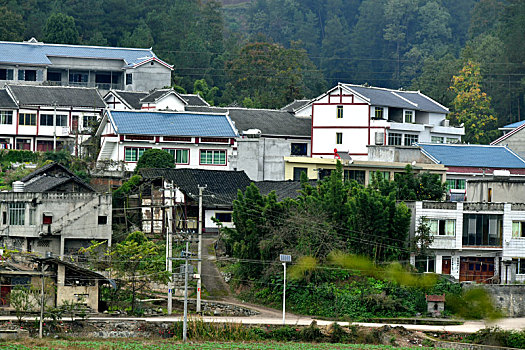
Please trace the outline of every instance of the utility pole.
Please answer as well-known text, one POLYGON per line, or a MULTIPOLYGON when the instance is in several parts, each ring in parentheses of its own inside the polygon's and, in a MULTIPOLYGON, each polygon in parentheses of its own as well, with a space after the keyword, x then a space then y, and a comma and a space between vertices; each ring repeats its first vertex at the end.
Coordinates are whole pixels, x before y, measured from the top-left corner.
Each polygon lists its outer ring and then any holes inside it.
MULTIPOLYGON (((56 111, 57 107, 57 103, 55 100, 54 105, 54 109, 53 124, 54 128, 53 135, 53 151, 56 152, 56 117, 57 119, 56 111)), ((38 120, 37 123, 39 122, 38 120)))
POLYGON ((291 262, 291 255, 280 254, 280 261, 281 261, 284 268, 283 290, 283 325, 285 325, 285 310, 286 290, 286 264, 287 262, 291 262))
POLYGON ((199 205, 198 216, 199 214, 198 221, 198 256, 197 271, 198 275, 197 284, 197 296, 196 311, 197 313, 201 312, 201 299, 202 277, 202 243, 203 221, 202 217, 203 213, 203 191, 207 187, 199 186, 199 205))
POLYGON ((40 311, 39 332, 39 338, 43 338, 43 327, 44 307, 45 300, 44 293, 45 288, 44 269, 44 264, 45 263, 41 262, 41 300, 40 311))
POLYGON ((184 273, 185 273, 184 295, 184 309, 183 330, 183 342, 187 342, 187 323, 188 315, 187 317, 188 311, 188 273, 189 245, 189 241, 186 241, 186 249, 184 254, 185 262, 185 269, 184 273))
POLYGON ((173 180, 170 185, 169 198, 168 215, 166 235, 166 244, 167 248, 166 255, 167 271, 169 272, 168 289, 168 294, 167 309, 168 315, 172 315, 173 295, 173 263, 172 259, 173 249, 173 232, 171 232, 173 227, 172 222, 173 218, 172 216, 174 199, 173 196, 173 180))

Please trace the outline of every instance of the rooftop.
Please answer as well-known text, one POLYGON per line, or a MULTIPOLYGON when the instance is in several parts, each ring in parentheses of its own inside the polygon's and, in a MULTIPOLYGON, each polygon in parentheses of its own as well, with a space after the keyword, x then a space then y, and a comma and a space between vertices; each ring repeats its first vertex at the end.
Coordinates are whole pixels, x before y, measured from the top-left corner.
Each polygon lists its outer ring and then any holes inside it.
POLYGON ((125 111, 107 111, 111 122, 117 133, 122 134, 128 134, 157 136, 191 136, 214 137, 236 137, 237 133, 227 116, 223 114, 210 114, 198 113, 176 112, 125 111))
POLYGON ((515 168, 525 168, 525 161, 511 150, 505 146, 487 145, 446 144, 422 144, 417 144, 425 155, 437 164, 442 164, 448 167, 452 166, 461 167, 498 168, 506 169, 515 168))
POLYGON ((75 107, 94 108, 101 109, 106 107, 105 103, 101 96, 98 92, 96 88, 70 87, 46 86, 22 85, 7 85, 6 89, 10 91, 20 106, 52 106, 55 104, 60 107, 75 107))
POLYGON ((0 52, 3 52, 0 56, 0 63, 22 64, 41 65, 45 66, 52 65, 51 57, 61 57, 84 58, 103 59, 122 60, 125 68, 133 68, 153 59, 170 68, 171 66, 157 58, 151 49, 108 47, 77 45, 53 44, 47 44, 33 39, 28 42, 0 42, 0 52))
POLYGON ((206 196, 203 196, 203 205, 208 207, 217 206, 222 206, 231 207, 234 201, 237 197, 238 190, 244 191, 251 181, 246 174, 242 171, 209 170, 197 169, 140 169, 140 173, 143 178, 148 179, 162 178, 173 181, 175 186, 179 187, 183 192, 195 201, 198 201, 199 186, 206 186, 205 192, 206 196))

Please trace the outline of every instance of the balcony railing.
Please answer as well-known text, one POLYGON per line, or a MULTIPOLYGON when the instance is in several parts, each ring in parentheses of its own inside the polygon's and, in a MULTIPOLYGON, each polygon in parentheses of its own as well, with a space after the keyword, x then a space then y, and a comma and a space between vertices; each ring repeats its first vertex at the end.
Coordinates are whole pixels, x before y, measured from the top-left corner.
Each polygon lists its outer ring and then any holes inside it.
POLYGON ((464 211, 477 211, 475 212, 484 211, 503 211, 504 209, 504 203, 478 203, 480 202, 471 203, 465 202, 464 205, 464 211))
POLYGON ((102 90, 108 90, 113 89, 120 90, 124 89, 124 85, 121 83, 106 83, 84 82, 76 82, 60 81, 62 82, 56 81, 45 81, 43 85, 54 86, 60 86, 83 87, 95 87, 102 90))

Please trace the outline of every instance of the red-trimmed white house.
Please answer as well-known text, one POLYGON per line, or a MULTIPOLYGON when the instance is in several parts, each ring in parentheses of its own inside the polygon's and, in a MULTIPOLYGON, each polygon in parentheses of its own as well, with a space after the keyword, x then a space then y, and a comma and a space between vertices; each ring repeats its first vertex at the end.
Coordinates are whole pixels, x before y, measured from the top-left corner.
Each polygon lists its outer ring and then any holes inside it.
POLYGON ((333 158, 336 148, 339 153, 348 153, 353 159, 366 160, 368 156, 367 145, 389 145, 408 146, 417 142, 454 143, 460 142, 461 138, 464 134, 464 128, 450 127, 446 118, 448 109, 418 91, 395 90, 340 83, 317 98, 295 110, 295 117, 312 117, 311 141, 312 145, 311 153, 312 157, 326 158, 333 158))
POLYGON ((101 137, 101 149, 97 161, 114 161, 124 163, 125 170, 133 171, 138 160, 147 149, 164 149, 173 155, 176 168, 192 168, 222 170, 232 170, 237 150, 236 139, 238 132, 228 115, 224 113, 206 113, 163 111, 111 111, 107 110, 97 131, 97 136, 101 137))
POLYGON ((197 94, 180 94, 172 89, 158 89, 151 92, 138 92, 115 90, 111 90, 104 96, 104 100, 110 110, 161 110, 184 111, 187 106, 194 106, 209 107, 209 104, 197 94))

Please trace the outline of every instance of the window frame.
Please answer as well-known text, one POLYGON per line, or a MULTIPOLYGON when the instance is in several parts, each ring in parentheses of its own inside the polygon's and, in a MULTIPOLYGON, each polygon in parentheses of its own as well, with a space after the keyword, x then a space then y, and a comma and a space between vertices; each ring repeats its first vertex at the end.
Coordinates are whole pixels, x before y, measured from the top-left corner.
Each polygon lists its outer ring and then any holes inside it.
POLYGON ((336 119, 343 119, 343 106, 338 104, 337 109, 336 119))
POLYGON ((216 212, 214 216, 215 218, 223 223, 232 223, 233 221, 233 217, 232 212, 216 212), (229 215, 230 220, 229 221, 225 221, 218 218, 217 215, 229 215))
POLYGON ((412 124, 416 123, 415 122, 415 111, 413 110, 403 110, 403 123, 412 124), (407 116, 410 115, 410 121, 407 121, 407 116))
POLYGON ((336 132, 336 139, 335 144, 340 145, 344 144, 343 143, 343 133, 341 132, 336 132))
POLYGON ((20 126, 36 126, 37 120, 37 114, 35 113, 19 113, 18 116, 18 121, 20 126), (29 122, 28 124, 25 122, 29 122))
POLYGON ((1 79, 0 77, 0 80, 5 81, 10 81, 14 80, 14 69, 10 68, 0 68, 0 71, 5 71, 5 79, 1 79))
POLYGON ((403 134, 403 145, 406 146, 411 146, 415 143, 419 142, 419 135, 417 134, 403 134), (410 143, 410 140, 414 140, 416 141, 411 141, 410 143), (407 145, 407 141, 409 141, 408 143, 407 145))
POLYGON ((174 160, 174 164, 185 165, 191 164, 190 163, 190 148, 163 148, 163 150, 169 153, 173 156, 174 160), (177 162, 177 152, 179 151, 186 151, 187 153, 187 162, 177 162))
POLYGON ((290 152, 291 156, 307 156, 308 154, 308 143, 304 143, 294 142, 290 144, 290 152), (299 149, 299 152, 295 151, 294 153, 294 150, 296 150, 299 149), (304 148, 304 153, 303 151, 304 148))
POLYGON ((379 106, 375 106, 377 107, 374 107, 374 120, 382 120, 386 118, 384 118, 385 110, 384 112, 384 107, 379 106))
POLYGON ((431 136, 431 143, 437 143, 441 144, 445 143, 445 138, 442 136, 431 136))
POLYGON ((428 220, 429 224, 430 232, 431 235, 437 237, 456 237, 456 219, 440 218, 429 218, 428 220), (447 234, 447 225, 450 224, 453 229, 453 233, 451 234, 447 234), (436 231, 433 230, 433 226, 435 226, 436 230, 436 231))
POLYGON ((51 126, 55 125, 53 123, 54 115, 52 114, 40 114, 40 118, 39 123, 40 126, 51 126))
POLYGON ((25 214, 26 206, 24 202, 12 202, 8 204, 8 221, 10 226, 24 226, 25 224, 25 214))
MULTIPOLYGON (((223 149, 202 149, 200 150, 199 151, 199 165, 218 166, 227 166, 228 164, 228 157, 227 150, 223 149), (216 152, 220 154, 220 153, 224 153, 224 163, 215 163, 215 154, 216 152), (211 163, 205 162, 203 162, 203 153, 209 153, 207 152, 212 152, 212 158, 211 163)), ((207 156, 205 159, 206 160, 207 156)))
POLYGON ((388 141, 388 145, 401 146, 403 143, 403 134, 401 133, 390 133, 389 131, 387 141, 388 141), (391 140, 397 140, 398 137, 399 139, 399 143, 392 143, 391 140))
POLYGON ((513 220, 512 223, 512 238, 519 238, 517 239, 525 238, 525 221, 515 220, 513 220), (519 234, 515 235, 515 225, 518 225, 519 228, 517 233, 519 234))
POLYGON ((124 161, 127 163, 134 163, 138 162, 138 161, 142 155, 146 150, 151 149, 151 147, 145 147, 129 146, 125 146, 124 149, 124 161), (135 154, 136 160, 127 160, 127 151, 130 150, 134 150, 135 152, 135 154), (143 152, 139 154, 140 151, 142 151, 143 152))
POLYGON ((12 125, 13 123, 13 111, 5 110, 0 110, 0 125, 12 125))

